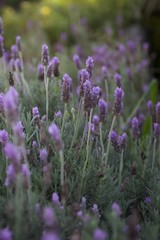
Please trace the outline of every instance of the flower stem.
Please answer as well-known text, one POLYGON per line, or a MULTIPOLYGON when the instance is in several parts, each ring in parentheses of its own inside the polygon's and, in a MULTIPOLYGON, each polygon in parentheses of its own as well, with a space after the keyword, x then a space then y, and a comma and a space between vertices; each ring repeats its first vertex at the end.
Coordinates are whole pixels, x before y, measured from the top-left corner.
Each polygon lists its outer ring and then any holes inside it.
POLYGON ((114 115, 111 126, 109 133, 108 143, 106 153, 105 163, 107 166, 108 160, 109 151, 110 147, 111 139, 111 135, 113 128, 116 117, 115 115, 114 115))
POLYGON ((48 125, 48 115, 49 103, 48 88, 49 80, 47 76, 47 69, 44 65, 44 81, 45 85, 46 97, 46 125, 48 125))
POLYGON ((102 125, 101 121, 99 127, 100 137, 101 151, 102 153, 101 158, 101 162, 103 162, 104 154, 104 148, 102 136, 102 125))
POLYGON ((156 144, 157 142, 156 137, 153 144, 153 155, 152 162, 151 173, 153 170, 155 162, 156 148, 156 144))
POLYGON ((59 151, 60 165, 60 182, 61 188, 64 184, 64 159, 63 150, 61 150, 59 151))
POLYGON ((64 103, 64 112, 62 124, 61 131, 61 136, 62 136, 64 128, 66 117, 67 107, 67 103, 64 103))
POLYGON ((123 153, 124 153, 122 149, 122 151, 120 160, 119 173, 119 187, 121 185, 122 179, 123 165, 124 165, 123 162, 123 153))

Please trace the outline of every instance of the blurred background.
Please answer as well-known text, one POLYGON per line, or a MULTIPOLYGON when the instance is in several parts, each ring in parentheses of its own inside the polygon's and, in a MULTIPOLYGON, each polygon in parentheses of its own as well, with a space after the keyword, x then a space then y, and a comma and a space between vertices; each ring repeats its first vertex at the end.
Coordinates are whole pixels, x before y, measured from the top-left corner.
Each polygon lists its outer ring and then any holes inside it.
POLYGON ((145 41, 149 42, 152 61, 152 71, 155 76, 159 78, 160 76, 160 0, 79 0, 30 0, 26 1, 18 0, 0 0, 0 15, 2 16, 4 25, 5 47, 8 48, 14 43, 16 35, 21 35, 25 45, 26 55, 35 54, 35 57, 40 52, 39 49, 40 45, 44 42, 48 43, 53 51, 62 51, 62 46, 71 47, 76 46, 77 43, 81 43, 81 46, 86 43, 86 39, 93 43, 97 41, 101 42, 105 42, 106 35, 110 37, 110 42, 114 41, 118 35, 128 34, 132 37, 140 34, 145 41))

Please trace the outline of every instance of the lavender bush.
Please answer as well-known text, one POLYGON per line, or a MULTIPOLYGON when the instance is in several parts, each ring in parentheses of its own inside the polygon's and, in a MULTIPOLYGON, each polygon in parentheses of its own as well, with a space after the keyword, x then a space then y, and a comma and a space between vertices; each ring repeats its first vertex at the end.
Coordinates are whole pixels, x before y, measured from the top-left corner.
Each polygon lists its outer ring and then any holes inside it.
POLYGON ((89 43, 92 51, 85 57, 87 50, 78 48, 73 55, 67 54, 67 63, 65 64, 66 54, 65 52, 57 56, 52 56, 47 45, 42 43, 39 48, 42 56, 35 63, 26 61, 23 51, 23 37, 17 36, 15 45, 12 46, 9 59, 5 58, 4 30, 0 34, 0 149, 0 240, 40 239, 45 240, 53 240, 68 239, 72 240, 85 239, 103 240, 107 239, 116 240, 160 239, 159 215, 160 211, 160 186, 159 182, 160 158, 160 144, 159 140, 160 132, 160 104, 157 93, 157 82, 151 78, 148 68, 150 61, 146 44, 138 38, 133 40, 122 38, 116 42, 102 45, 89 43))

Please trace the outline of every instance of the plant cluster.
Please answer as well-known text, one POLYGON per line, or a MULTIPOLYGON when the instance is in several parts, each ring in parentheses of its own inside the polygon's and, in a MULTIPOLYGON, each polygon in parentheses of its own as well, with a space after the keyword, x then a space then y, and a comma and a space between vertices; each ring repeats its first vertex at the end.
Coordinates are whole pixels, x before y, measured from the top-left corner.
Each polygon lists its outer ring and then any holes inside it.
POLYGON ((63 55, 51 57, 47 43, 43 44, 41 50, 41 57, 35 71, 35 63, 26 61, 22 53, 23 46, 20 35, 16 37, 16 44, 12 45, 9 57, 6 57, 4 46, 4 35, 2 19, 0 18, 0 149, 0 240, 40 239, 45 240, 55 240, 66 239, 103 240, 107 239, 116 240, 130 239, 128 240, 149 239, 158 240, 160 236, 159 216, 160 212, 160 179, 159 175, 160 163, 160 103, 157 99, 157 82, 151 79, 148 69, 150 62, 148 55, 149 45, 138 38, 132 40, 120 39, 114 44, 94 44, 91 55, 85 59, 85 49, 79 48, 71 60, 67 59, 69 72, 63 72, 64 62, 63 55))

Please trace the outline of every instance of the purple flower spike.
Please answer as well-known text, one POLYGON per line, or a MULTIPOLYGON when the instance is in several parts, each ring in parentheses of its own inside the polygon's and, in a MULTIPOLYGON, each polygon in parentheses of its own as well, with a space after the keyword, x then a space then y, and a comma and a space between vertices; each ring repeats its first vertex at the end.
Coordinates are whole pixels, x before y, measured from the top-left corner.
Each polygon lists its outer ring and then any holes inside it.
POLYGON ((118 87, 120 88, 121 86, 121 75, 117 73, 114 75, 114 78, 117 86, 118 87))
POLYGON ((94 231, 93 236, 93 240, 106 240, 107 238, 107 233, 103 230, 98 228, 94 231))
POLYGON ((160 124, 158 123, 154 123, 154 135, 155 139, 158 139, 160 136, 160 124))
POLYGON ((145 203, 150 204, 151 202, 151 198, 150 197, 146 197, 144 201, 145 203))
POLYGON ((59 151, 63 149, 63 146, 61 137, 59 129, 55 123, 52 123, 49 127, 48 132, 49 130, 49 133, 53 139, 55 143, 55 148, 56 146, 57 151, 59 151))
POLYGON ((5 186, 8 187, 13 186, 15 182, 16 172, 13 164, 9 164, 7 168, 7 172, 5 173, 7 173, 7 177, 5 181, 5 186))
POLYGON ((113 110, 114 115, 121 115, 123 111, 123 102, 124 92, 122 88, 117 87, 115 90, 114 95, 115 99, 114 103, 113 110))
POLYGON ((137 118, 135 116, 132 120, 132 135, 134 140, 138 140, 140 134, 139 123, 137 118))
POLYGON ((94 65, 94 61, 92 57, 89 56, 86 61, 86 69, 90 75, 90 78, 92 76, 93 72, 94 65))
POLYGON ((112 129, 111 136, 111 143, 114 148, 117 149, 118 143, 118 137, 115 131, 113 130, 112 129))
POLYGON ((72 84, 72 80, 68 74, 64 74, 62 84, 62 91, 61 93, 62 99, 64 103, 68 103, 70 99, 71 88, 72 84))
POLYGON ((160 123, 160 103, 159 101, 156 105, 156 122, 159 123, 160 123))
POLYGON ((47 161, 48 153, 46 149, 47 148, 44 148, 40 150, 40 159, 44 162, 46 162, 47 161))
POLYGON ((44 68, 42 64, 39 64, 37 68, 38 75, 38 79, 41 81, 45 80, 44 79, 44 68))
POLYGON ((19 103, 19 97, 18 93, 14 87, 10 87, 8 92, 5 94, 4 99, 4 107, 5 115, 8 121, 11 122, 17 121, 17 120, 19 113, 19 108, 18 110, 19 106, 18 107, 19 103))
POLYGON ((13 133, 16 140, 17 145, 19 145, 23 144, 25 138, 25 134, 23 130, 24 128, 21 122, 22 121, 20 121, 15 124, 17 125, 14 125, 13 129, 13 133))
POLYGON ((32 148, 37 148, 38 146, 37 142, 34 140, 32 143, 32 148))
POLYGON ((3 240, 12 240, 13 238, 12 237, 12 233, 9 228, 4 228, 6 229, 1 229, 0 232, 0 239, 3 240))
POLYGON ((105 121, 107 109, 107 103, 104 101, 106 100, 100 99, 98 103, 99 110, 99 114, 100 122, 101 122, 105 121))
POLYGON ((52 77, 53 72, 53 68, 54 66, 52 60, 49 64, 48 68, 47 69, 47 77, 50 78, 52 77))
POLYGON ((153 104, 151 100, 150 99, 147 103, 147 107, 149 116, 152 116, 153 114, 153 104))
POLYGON ((98 103, 102 90, 99 86, 94 86, 92 89, 92 107, 96 107, 96 106, 98 103))
POLYGON ((0 113, 4 114, 2 113, 4 113, 4 94, 2 93, 0 93, 0 113))
POLYGON ((92 89, 91 82, 88 80, 86 80, 84 84, 84 110, 85 112, 89 112, 92 106, 92 89))
POLYGON ((5 130, 0 130, 0 144, 1 142, 3 146, 4 145, 8 142, 8 132, 5 130))
POLYGON ((80 96, 82 96, 83 98, 84 94, 84 83, 87 81, 85 80, 89 80, 89 74, 87 70, 86 69, 82 69, 79 73, 80 83, 80 96))
POLYGON ((108 76, 108 71, 106 66, 102 66, 101 71, 104 78, 107 78, 108 76))
POLYGON ((43 210, 43 220, 46 227, 53 227, 54 224, 56 220, 55 218, 55 214, 52 208, 50 207, 45 207, 43 210))
POLYGON ((54 204, 59 206, 60 204, 59 197, 57 193, 55 191, 52 195, 52 201, 54 204))
POLYGON ((49 60, 49 53, 48 46, 45 44, 43 44, 42 47, 41 57, 42 57, 41 61, 43 66, 48 66, 49 60))
POLYGON ((59 236, 54 232, 52 231, 45 231, 44 233, 43 231, 42 239, 40 240, 60 240, 59 236))
POLYGON ((4 46, 3 39, 3 38, 0 34, 0 57, 2 57, 4 53, 4 47, 3 44, 4 46))
POLYGON ((54 57, 52 60, 53 64, 53 74, 56 78, 57 77, 60 75, 59 71, 59 67, 60 61, 58 57, 54 57))
POLYGON ((116 216, 120 216, 122 213, 121 209, 118 203, 114 202, 111 207, 112 209, 112 210, 116 216))
POLYGON ((7 158, 13 163, 16 168, 17 166, 20 162, 21 158, 21 154, 20 150, 17 146, 13 144, 8 142, 5 146, 4 151, 7 158))
POLYGON ((18 58, 19 57, 18 53, 18 49, 16 45, 12 45, 11 50, 11 56, 14 60, 18 58))
POLYGON ((40 115, 38 107, 33 107, 32 109, 32 113, 33 117, 37 117, 36 116, 40 117, 40 115))
POLYGON ((78 70, 82 69, 81 68, 81 61, 79 56, 75 54, 73 57, 73 59, 74 63, 78 70))
POLYGON ((62 117, 62 113, 63 112, 59 111, 55 113, 55 117, 60 118, 62 117))
POLYGON ((22 48, 21 42, 21 38, 22 37, 18 36, 16 38, 16 44, 19 52, 21 52, 22 48))
POLYGON ((21 172, 23 179, 23 183, 26 189, 27 187, 28 189, 30 177, 31 173, 27 165, 28 164, 23 164, 22 167, 21 172))

